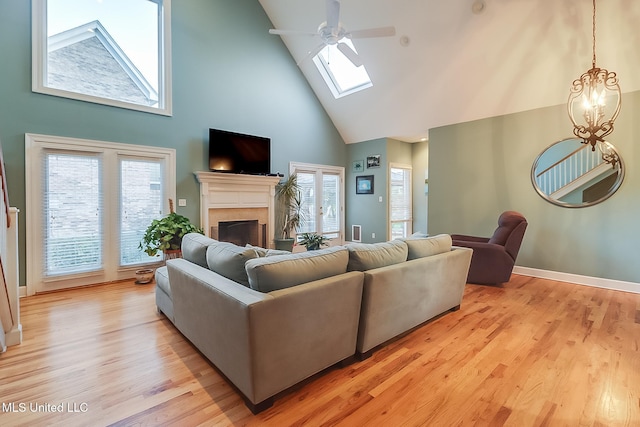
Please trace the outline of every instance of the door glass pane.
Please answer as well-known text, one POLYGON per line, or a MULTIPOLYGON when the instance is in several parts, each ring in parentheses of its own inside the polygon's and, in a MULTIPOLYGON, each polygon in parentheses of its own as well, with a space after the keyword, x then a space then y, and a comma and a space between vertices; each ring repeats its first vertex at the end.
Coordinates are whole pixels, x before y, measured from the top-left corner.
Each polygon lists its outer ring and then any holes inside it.
POLYGON ((300 233, 311 232, 317 232, 316 211, 316 177, 314 173, 297 172, 298 182, 301 189, 301 195, 302 213, 304 219, 299 230, 300 233))
POLYGON ((333 233, 338 232, 340 228, 339 201, 339 176, 335 175, 323 174, 322 216, 322 233, 333 233))
POLYGON ((410 232, 410 228, 409 224, 412 219, 412 205, 411 182, 411 169, 395 168, 390 169, 390 203, 391 239, 407 237, 410 232))
POLYGON ((409 233, 408 226, 408 222, 392 222, 391 225, 391 240, 395 239, 404 238, 408 237, 409 233))
POLYGON ((120 160, 120 217, 121 221, 120 232, 120 265, 126 265, 158 261, 160 255, 151 257, 137 247, 146 229, 153 219, 159 219, 162 215, 162 169, 159 161, 134 160, 120 160))
POLYGON ((43 198, 44 216, 44 276, 49 276, 99 270, 102 266, 102 221, 101 160, 97 155, 65 154, 49 152, 44 155, 44 193, 43 198))

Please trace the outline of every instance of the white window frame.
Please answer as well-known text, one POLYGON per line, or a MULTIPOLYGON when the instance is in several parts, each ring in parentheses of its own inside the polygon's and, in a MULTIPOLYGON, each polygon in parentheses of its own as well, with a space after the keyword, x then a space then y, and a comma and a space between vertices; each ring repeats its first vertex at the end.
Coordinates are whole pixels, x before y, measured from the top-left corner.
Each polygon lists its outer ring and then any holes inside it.
POLYGON ((172 116, 171 39, 171 0, 147 0, 158 4, 160 10, 158 18, 158 30, 160 34, 158 42, 158 107, 148 106, 69 91, 49 87, 44 84, 47 74, 47 0, 32 0, 32 91, 39 93, 72 99, 161 115, 172 116))
POLYGON ((412 234, 413 226, 413 173, 412 166, 410 165, 398 163, 390 163, 388 171, 388 206, 389 211, 388 212, 388 239, 392 240, 392 231, 394 223, 407 223, 408 229, 407 237, 412 234), (392 220, 392 207, 391 196, 392 198, 391 189, 392 184, 391 177, 391 169, 400 169, 409 170, 410 174, 410 179, 408 180, 409 190, 409 198, 410 202, 409 207, 409 218, 404 220, 392 220))
POLYGON ((134 278, 137 267, 133 265, 121 267, 119 245, 119 199, 120 171, 117 160, 121 157, 134 157, 163 161, 164 196, 163 209, 165 213, 169 212, 169 199, 176 200, 176 153, 175 149, 44 135, 32 134, 25 134, 25 149, 26 225, 26 251, 27 267, 26 271, 27 295, 71 287, 134 278), (106 187, 103 195, 104 225, 103 269, 89 272, 51 277, 43 277, 44 263, 42 251, 44 238, 42 197, 44 177, 42 161, 47 150, 57 150, 72 153, 99 153, 103 159, 103 181, 112 182, 112 186, 106 187))
MULTIPOLYGON (((348 89, 342 89, 334 73, 341 72, 330 65, 332 64, 327 63, 322 55, 323 51, 332 48, 328 45, 319 53, 313 57, 313 62, 333 95, 336 99, 355 93, 373 86, 373 84, 364 65, 361 65, 368 77, 368 81, 348 89)), ((343 38, 342 42, 348 43, 355 52, 355 47, 351 41, 343 38)), ((343 55, 334 45, 335 50, 334 54, 343 55)))

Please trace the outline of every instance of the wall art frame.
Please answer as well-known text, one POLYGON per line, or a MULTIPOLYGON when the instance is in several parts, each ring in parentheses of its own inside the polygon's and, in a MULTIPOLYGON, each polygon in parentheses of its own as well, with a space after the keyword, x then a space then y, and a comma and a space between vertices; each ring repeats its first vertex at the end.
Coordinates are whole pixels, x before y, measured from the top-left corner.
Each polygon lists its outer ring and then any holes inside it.
POLYGON ((374 175, 363 175, 356 177, 356 194, 374 194, 374 175))

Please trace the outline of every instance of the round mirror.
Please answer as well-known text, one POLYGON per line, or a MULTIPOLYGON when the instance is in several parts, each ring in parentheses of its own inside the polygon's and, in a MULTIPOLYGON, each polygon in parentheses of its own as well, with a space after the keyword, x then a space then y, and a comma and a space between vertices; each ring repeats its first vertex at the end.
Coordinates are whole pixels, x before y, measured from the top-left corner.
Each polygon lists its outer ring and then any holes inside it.
POLYGON ((611 196, 620 186, 624 177, 624 163, 612 144, 605 142, 600 142, 594 147, 588 144, 583 144, 581 139, 569 138, 555 143, 544 150, 536 159, 531 170, 531 177, 534 187, 539 195, 549 202, 559 206, 576 208, 589 206, 602 202, 611 196))

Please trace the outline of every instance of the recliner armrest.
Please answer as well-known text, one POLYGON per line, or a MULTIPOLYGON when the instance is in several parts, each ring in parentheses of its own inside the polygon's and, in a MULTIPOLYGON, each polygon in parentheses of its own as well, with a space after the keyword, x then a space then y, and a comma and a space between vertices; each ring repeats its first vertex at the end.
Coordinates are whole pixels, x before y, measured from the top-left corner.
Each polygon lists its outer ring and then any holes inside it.
POLYGON ((487 243, 490 239, 485 237, 480 237, 465 235, 456 234, 452 234, 451 237, 453 241, 453 245, 456 245, 455 241, 458 240, 458 241, 469 242, 476 242, 487 243))

